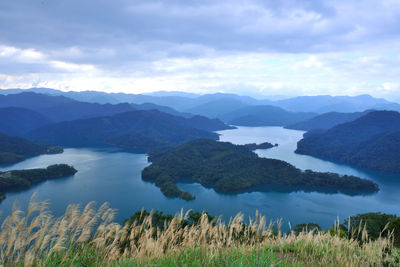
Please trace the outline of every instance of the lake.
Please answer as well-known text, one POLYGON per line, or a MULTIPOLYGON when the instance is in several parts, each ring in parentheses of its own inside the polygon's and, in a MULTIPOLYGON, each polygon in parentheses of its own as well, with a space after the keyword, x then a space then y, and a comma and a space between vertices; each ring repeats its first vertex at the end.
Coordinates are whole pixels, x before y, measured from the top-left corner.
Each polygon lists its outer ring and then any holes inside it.
POLYGON ((343 174, 349 174, 371 179, 378 183, 381 189, 377 194, 352 196, 339 193, 335 194, 297 191, 291 192, 256 192, 235 194, 219 194, 198 184, 178 184, 182 189, 195 195, 196 199, 190 202, 165 197, 156 186, 141 180, 141 170, 149 164, 146 155, 129 153, 116 149, 66 148, 64 154, 38 156, 10 166, 0 168, 0 171, 19 169, 46 167, 51 164, 62 163, 73 165, 78 171, 74 176, 40 183, 27 190, 7 193, 7 198, 0 204, 1 220, 10 213, 14 202, 25 209, 32 194, 37 191, 37 200, 51 200, 50 208, 56 216, 63 214, 68 204, 75 203, 84 205, 91 201, 99 203, 109 202, 112 207, 118 209, 116 220, 121 222, 135 212, 142 209, 162 211, 173 214, 181 210, 207 211, 214 215, 222 215, 225 220, 241 211, 247 216, 253 216, 257 210, 270 220, 283 219, 283 229, 287 230, 289 220, 292 225, 305 222, 315 222, 324 227, 332 226, 338 217, 342 220, 351 215, 367 212, 382 212, 400 215, 399 202, 400 176, 362 169, 294 153, 297 141, 302 138, 303 132, 276 127, 241 127, 237 129, 218 132, 222 141, 227 141, 237 144, 272 142, 280 145, 267 150, 256 150, 259 156, 284 160, 301 169, 309 169, 317 171, 328 171, 343 174))

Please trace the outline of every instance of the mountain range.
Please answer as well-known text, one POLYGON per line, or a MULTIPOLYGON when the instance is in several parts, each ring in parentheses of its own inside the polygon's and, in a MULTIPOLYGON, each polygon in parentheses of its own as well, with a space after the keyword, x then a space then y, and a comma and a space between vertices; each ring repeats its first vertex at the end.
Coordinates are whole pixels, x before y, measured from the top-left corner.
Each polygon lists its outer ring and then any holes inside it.
MULTIPOLYGON (((400 104, 380 98, 375 98, 369 95, 349 96, 331 96, 327 95, 311 96, 301 96, 278 100, 258 99, 247 96, 242 96, 233 94, 222 93, 199 95, 181 92, 157 92, 145 94, 105 93, 106 92, 88 91, 77 92, 73 91, 66 92, 58 90, 46 88, 33 88, 29 89, 14 89, 0 90, 0 94, 14 94, 24 92, 35 92, 44 94, 60 96, 61 95, 79 101, 104 104, 132 103, 136 104, 151 103, 163 106, 167 106, 181 112, 187 112, 191 110, 198 110, 199 113, 191 112, 200 115, 204 115, 205 110, 201 109, 201 105, 218 101, 223 104, 226 99, 235 100, 230 111, 243 106, 236 106, 238 100, 243 105, 270 105, 280 107, 288 111, 297 112, 310 112, 322 114, 328 112, 340 112, 344 113, 361 112, 369 109, 382 110, 393 110, 400 111, 400 104)), ((226 102, 225 106, 229 106, 226 102)), ((212 116, 216 117, 214 113, 212 116)))
POLYGON ((110 145, 142 150, 174 146, 183 142, 199 138, 205 138, 218 139, 218 135, 212 132, 232 128, 217 119, 212 119, 202 116, 179 112, 169 107, 165 107, 150 103, 140 104, 130 104, 126 103, 114 104, 105 104, 81 102, 62 96, 47 95, 31 92, 25 92, 17 94, 0 95, 0 132, 8 135, 24 137, 37 142, 69 146, 105 146, 110 145))
POLYGON ((132 111, 118 114, 111 116, 105 116, 50 124, 32 131, 24 136, 30 139, 41 142, 67 146, 79 147, 86 146, 116 146, 146 151, 150 149, 174 146, 190 140, 201 138, 218 139, 218 135, 212 132, 217 130, 230 129, 230 127, 217 120, 212 120, 202 117, 197 116, 190 118, 185 118, 171 115, 155 110, 148 111, 132 111))
POLYGON ((56 122, 104 116, 109 116, 125 112, 137 110, 151 110, 156 109, 171 114, 179 116, 190 117, 190 114, 179 112, 170 107, 160 106, 152 103, 136 104, 121 103, 117 104, 104 104, 83 102, 68 98, 64 96, 59 96, 49 95, 32 92, 21 92, 23 93, 4 95, 0 95, 0 107, 17 107, 29 109, 41 114, 51 121, 56 122))

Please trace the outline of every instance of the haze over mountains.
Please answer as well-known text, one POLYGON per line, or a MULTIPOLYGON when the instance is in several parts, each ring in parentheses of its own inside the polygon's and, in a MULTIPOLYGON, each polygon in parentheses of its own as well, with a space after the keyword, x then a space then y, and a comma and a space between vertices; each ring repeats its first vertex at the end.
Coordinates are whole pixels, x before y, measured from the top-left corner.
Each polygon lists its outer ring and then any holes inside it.
MULTIPOLYGON (((12 106, 13 94, 18 94, 21 98, 21 92, 27 97, 32 97, 32 101, 36 103, 34 95, 29 96, 27 92, 35 92, 55 97, 59 103, 64 105, 62 109, 58 107, 52 108, 46 99, 42 104, 30 104, 21 106, 34 110, 42 114, 51 114, 47 117, 55 122, 69 120, 92 118, 98 116, 111 116, 123 112, 138 110, 149 110, 154 109, 177 116, 190 117, 194 114, 212 118, 218 118, 228 124, 247 126, 291 126, 326 112, 335 112, 346 113, 363 112, 367 110, 393 110, 400 111, 400 104, 366 95, 354 96, 304 96, 274 101, 266 99, 256 99, 251 97, 220 93, 213 94, 199 95, 181 92, 158 92, 147 94, 140 94, 108 93, 92 91, 74 92, 66 92, 45 88, 32 88, 27 90, 19 89, 0 90, 0 94, 8 94, 0 99, 0 107, 6 106, 1 102, 6 102, 8 106, 12 106), (6 101, 1 100, 8 97, 6 101)), ((331 114, 327 119, 336 121, 339 123, 351 120, 353 115, 334 115, 334 119, 331 114)), ((327 123, 323 128, 335 125, 327 123)))
POLYGON ((400 121, 396 119, 400 104, 363 95, 353 97, 345 96, 306 96, 274 101, 257 99, 246 96, 219 93, 204 95, 198 95, 180 92, 160 92, 138 95, 117 93, 109 94, 101 92, 65 92, 44 88, 33 88, 28 90, 14 89, 0 91, 0 132, 12 136, 21 136, 40 143, 75 147, 90 146, 116 146, 144 151, 160 148, 173 147, 188 141, 201 138, 217 140, 218 136, 214 131, 230 129, 228 125, 249 126, 283 126, 287 128, 308 131, 303 140, 299 141, 297 152, 344 162, 369 168, 393 172, 399 172, 396 159, 399 145, 397 141, 400 130, 400 121), (375 111, 383 109, 392 111, 375 111))
MULTIPOLYGON (((12 94, 30 91, 40 93, 51 95, 62 95, 80 101, 105 104, 106 103, 116 104, 119 103, 133 103, 137 104, 150 103, 170 107, 182 112, 183 111, 195 110, 200 116, 202 112, 209 112, 206 106, 203 110, 200 106, 214 101, 214 105, 219 102, 222 106, 229 106, 236 105, 240 102, 243 105, 271 105, 280 107, 292 112, 312 112, 320 114, 333 111, 338 112, 361 112, 370 109, 376 109, 381 110, 385 109, 394 110, 400 110, 400 104, 380 98, 375 98, 369 95, 349 96, 331 96, 327 95, 313 96, 304 96, 296 97, 274 101, 266 99, 257 99, 247 96, 242 96, 222 93, 199 95, 181 92, 158 92, 147 94, 139 94, 109 93, 93 91, 85 91, 79 92, 71 91, 67 92, 46 88, 32 88, 30 89, 14 89, 0 90, 0 94, 12 94), (228 100, 237 100, 231 104, 225 102, 228 100)), ((241 106, 233 106, 230 111, 240 107, 241 106)), ((226 108, 223 113, 230 112, 226 108)))
POLYGON ((308 131, 320 129, 328 129, 340 124, 352 121, 357 119, 372 111, 371 110, 367 110, 363 112, 345 113, 335 112, 331 112, 325 113, 297 123, 286 126, 285 128, 299 130, 308 131))

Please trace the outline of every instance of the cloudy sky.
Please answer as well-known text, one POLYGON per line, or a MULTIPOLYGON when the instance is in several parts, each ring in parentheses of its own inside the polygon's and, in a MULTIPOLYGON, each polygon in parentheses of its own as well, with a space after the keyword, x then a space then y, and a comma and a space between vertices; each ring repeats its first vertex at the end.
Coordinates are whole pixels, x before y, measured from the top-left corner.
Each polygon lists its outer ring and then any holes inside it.
POLYGON ((326 0, 230 0, 163 0, 0 0, 0 88, 15 88, 46 87, 64 90, 96 90, 110 92, 138 93, 163 90, 174 90, 203 93, 219 91, 253 95, 314 95, 318 94, 347 95, 368 94, 393 100, 400 100, 400 0, 326 0))

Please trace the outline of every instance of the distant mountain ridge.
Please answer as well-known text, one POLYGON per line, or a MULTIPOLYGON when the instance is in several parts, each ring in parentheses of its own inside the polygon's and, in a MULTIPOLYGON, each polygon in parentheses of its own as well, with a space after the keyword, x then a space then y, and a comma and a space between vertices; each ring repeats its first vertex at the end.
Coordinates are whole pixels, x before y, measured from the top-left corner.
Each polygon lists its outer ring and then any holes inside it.
POLYGON ((308 131, 320 129, 325 130, 333 127, 337 125, 352 121, 357 119, 363 116, 372 111, 373 110, 369 110, 362 112, 348 113, 330 112, 315 116, 310 119, 286 126, 284 128, 306 131, 308 131))
POLYGON ((115 146, 148 151, 146 150, 162 147, 169 147, 177 145, 190 140, 201 138, 218 139, 218 135, 210 131, 229 129, 230 127, 217 120, 210 121, 209 119, 201 117, 194 117, 189 119, 168 114, 155 110, 149 111, 132 111, 111 116, 101 117, 56 123, 47 125, 31 132, 26 135, 27 138, 37 141, 57 144, 65 146, 115 146))
POLYGON ((226 122, 233 125, 244 126, 283 126, 305 120, 313 117, 318 114, 312 113, 290 112, 278 107, 265 105, 263 106, 246 106, 220 116, 221 119, 226 122))
POLYGON ((0 95, 0 107, 16 107, 30 109, 45 116, 49 121, 56 122, 97 117, 102 116, 111 116, 120 113, 137 110, 150 110, 154 109, 178 116, 190 117, 192 114, 179 112, 171 108, 149 103, 139 104, 130 104, 126 103, 112 104, 104 104, 83 102, 68 98, 64 96, 59 96, 49 95, 32 92, 24 92, 8 95, 0 95))
POLYGON ((289 111, 302 112, 314 112, 318 113, 337 112, 344 112, 348 113, 355 112, 360 112, 370 109, 384 110, 384 109, 400 111, 400 104, 388 101, 381 98, 375 98, 369 95, 349 96, 337 96, 322 95, 318 96, 302 96, 276 101, 275 104, 289 111))
POLYGON ((338 125, 325 131, 313 132, 306 133, 303 139, 298 142, 296 153, 305 154, 333 160, 336 160, 355 165, 387 172, 400 173, 400 113, 393 111, 373 111, 353 121, 338 125))
MULTIPOLYGON (((326 95, 293 97, 279 100, 257 99, 247 96, 242 96, 234 94, 221 93, 198 95, 182 92, 158 92, 141 94, 109 93, 93 91, 84 91, 78 92, 72 91, 66 92, 48 88, 33 88, 29 89, 4 89, 0 90, 0 94, 12 94, 24 92, 35 92, 52 95, 62 95, 79 101, 104 104, 133 103, 138 104, 151 103, 163 106, 167 106, 181 112, 196 108, 207 103, 224 99, 230 99, 241 102, 246 105, 270 105, 277 106, 289 111, 296 112, 314 112, 320 114, 330 112, 340 112, 344 113, 361 112, 369 109, 384 110, 393 110, 400 111, 400 104, 379 98, 375 98, 369 95, 349 96, 334 96, 326 95)), ((195 114, 204 115, 201 112, 195 114)), ((232 111, 236 107, 232 106, 232 111)))
POLYGON ((186 110, 186 112, 192 113, 194 114, 198 114, 212 118, 223 118, 222 116, 227 113, 232 112, 238 109, 239 108, 246 107, 247 105, 241 101, 236 99, 226 98, 221 98, 221 99, 210 101, 212 102, 207 102, 186 110))

